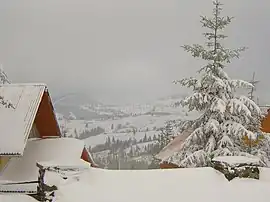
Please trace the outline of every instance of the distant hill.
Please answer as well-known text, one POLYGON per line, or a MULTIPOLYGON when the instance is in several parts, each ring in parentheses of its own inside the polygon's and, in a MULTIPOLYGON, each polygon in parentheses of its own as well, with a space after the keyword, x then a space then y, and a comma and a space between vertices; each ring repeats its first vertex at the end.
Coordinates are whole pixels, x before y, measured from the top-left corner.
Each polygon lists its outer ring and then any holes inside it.
POLYGON ((77 118, 77 119, 88 120, 101 118, 104 116, 102 116, 98 113, 94 111, 88 111, 82 108, 82 106, 88 104, 86 105, 97 106, 102 105, 101 103, 93 99, 89 96, 85 94, 73 93, 68 93, 70 94, 61 95, 53 98, 53 102, 56 112, 61 113, 64 117, 68 117, 71 111, 77 118))

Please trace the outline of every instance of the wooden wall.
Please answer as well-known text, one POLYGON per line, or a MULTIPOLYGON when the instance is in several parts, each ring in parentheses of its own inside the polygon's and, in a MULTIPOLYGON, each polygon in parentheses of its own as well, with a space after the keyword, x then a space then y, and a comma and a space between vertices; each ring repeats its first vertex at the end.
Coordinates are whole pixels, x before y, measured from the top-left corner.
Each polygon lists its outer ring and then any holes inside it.
POLYGON ((171 163, 163 162, 164 163, 160 163, 160 168, 162 169, 166 169, 179 168, 177 165, 171 163))
POLYGON ((268 113, 262 122, 262 128, 261 129, 263 132, 270 133, 270 110, 268 110, 268 113))
POLYGON ((61 135, 59 127, 55 116, 53 107, 51 101, 51 100, 47 91, 45 91, 43 95, 35 120, 36 127, 39 133, 41 138, 44 137, 52 137, 50 136, 58 137, 56 136, 60 137, 61 135))

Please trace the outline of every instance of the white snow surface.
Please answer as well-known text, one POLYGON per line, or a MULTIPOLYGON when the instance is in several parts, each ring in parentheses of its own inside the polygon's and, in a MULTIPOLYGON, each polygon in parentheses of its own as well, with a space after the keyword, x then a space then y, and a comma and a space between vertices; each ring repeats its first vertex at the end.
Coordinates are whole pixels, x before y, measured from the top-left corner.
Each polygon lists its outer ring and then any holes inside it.
POLYGON ((153 201, 157 202, 172 201, 195 202, 235 202, 269 202, 270 180, 269 169, 261 169, 261 180, 245 179, 235 179, 229 182, 225 178, 221 173, 211 168, 195 168, 177 169, 155 170, 108 170, 92 168, 90 170, 82 174, 76 180, 72 179, 58 184, 59 189, 56 193, 55 202, 72 202, 77 201, 84 202, 88 202, 92 200, 100 202, 124 202, 153 201))
MULTIPOLYGON (((84 146, 84 142, 73 138, 56 138, 54 139, 37 139, 29 140, 26 147, 23 157, 13 158, 9 162, 5 169, 2 172, 0 178, 0 190, 11 189, 20 189, 24 190, 24 187, 19 188, 14 186, 12 187, 3 185, 3 183, 12 182, 17 182, 36 181, 38 178, 38 169, 36 165, 37 162, 46 162, 52 164, 57 164, 61 166, 77 166, 82 167, 83 163, 82 164, 81 156, 84 146)), ((28 186, 25 191, 29 192, 30 190, 35 191, 37 186, 34 183, 32 188, 28 186)))
POLYGON ((23 153, 26 141, 31 129, 41 98, 46 87, 45 84, 9 84, 5 85, 2 85, 0 89, 0 95, 3 96, 5 100, 9 101, 13 106, 13 108, 7 108, 1 105, 0 108, 0 121, 1 123, 0 128, 1 132, 0 137, 0 154, 18 155, 22 155, 23 153))
POLYGON ((31 197, 27 195, 21 195, 17 194, 19 195, 15 194, 17 195, 0 195, 0 202, 37 202, 37 200, 32 197, 31 197))
POLYGON ((213 157, 213 161, 225 162, 226 163, 230 165, 245 164, 245 163, 248 164, 252 164, 259 165, 260 163, 260 159, 255 157, 239 156, 219 156, 214 158, 213 157))

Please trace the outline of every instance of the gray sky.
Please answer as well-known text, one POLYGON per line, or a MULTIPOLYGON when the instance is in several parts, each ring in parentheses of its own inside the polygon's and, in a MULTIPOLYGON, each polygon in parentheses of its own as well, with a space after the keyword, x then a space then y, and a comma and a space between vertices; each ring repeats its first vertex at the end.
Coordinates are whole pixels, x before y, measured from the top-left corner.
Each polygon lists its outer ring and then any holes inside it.
MULTIPOLYGON (((182 87, 171 84, 173 80, 193 75, 201 63, 199 63, 181 49, 180 45, 188 43, 197 43, 202 41, 202 31, 198 16, 211 14, 212 8, 211 0, 48 0, 44 1, 30 0, 17 1, 13 0, 0 0, 0 61, 13 82, 43 82, 47 83, 53 95, 63 94, 67 92, 86 92, 94 97, 107 102, 132 102, 143 101, 182 91, 182 87)), ((246 46, 250 47, 240 60, 236 61, 228 68, 228 72, 234 77, 246 79, 251 77, 253 71, 257 71, 257 78, 261 80, 258 91, 266 101, 267 97, 262 92, 268 93, 270 67, 269 46, 270 27, 269 20, 270 0, 249 1, 245 0, 223 0, 224 5, 224 14, 237 17, 227 31, 230 36, 227 44, 232 47, 246 46)))

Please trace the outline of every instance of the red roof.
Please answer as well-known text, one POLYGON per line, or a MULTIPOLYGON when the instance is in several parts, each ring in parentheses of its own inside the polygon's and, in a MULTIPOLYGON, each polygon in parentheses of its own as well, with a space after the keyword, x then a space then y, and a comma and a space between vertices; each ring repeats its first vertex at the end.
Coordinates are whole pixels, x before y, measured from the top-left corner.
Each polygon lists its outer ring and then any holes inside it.
POLYGON ((180 152, 182 148, 183 143, 190 134, 192 133, 191 130, 188 130, 184 132, 175 137, 173 140, 156 155, 156 158, 162 161, 164 161, 170 157, 176 152, 180 152))
POLYGON ((91 164, 91 167, 98 167, 98 166, 94 161, 91 155, 87 150, 85 147, 82 153, 81 159, 82 159, 87 162, 91 164))

